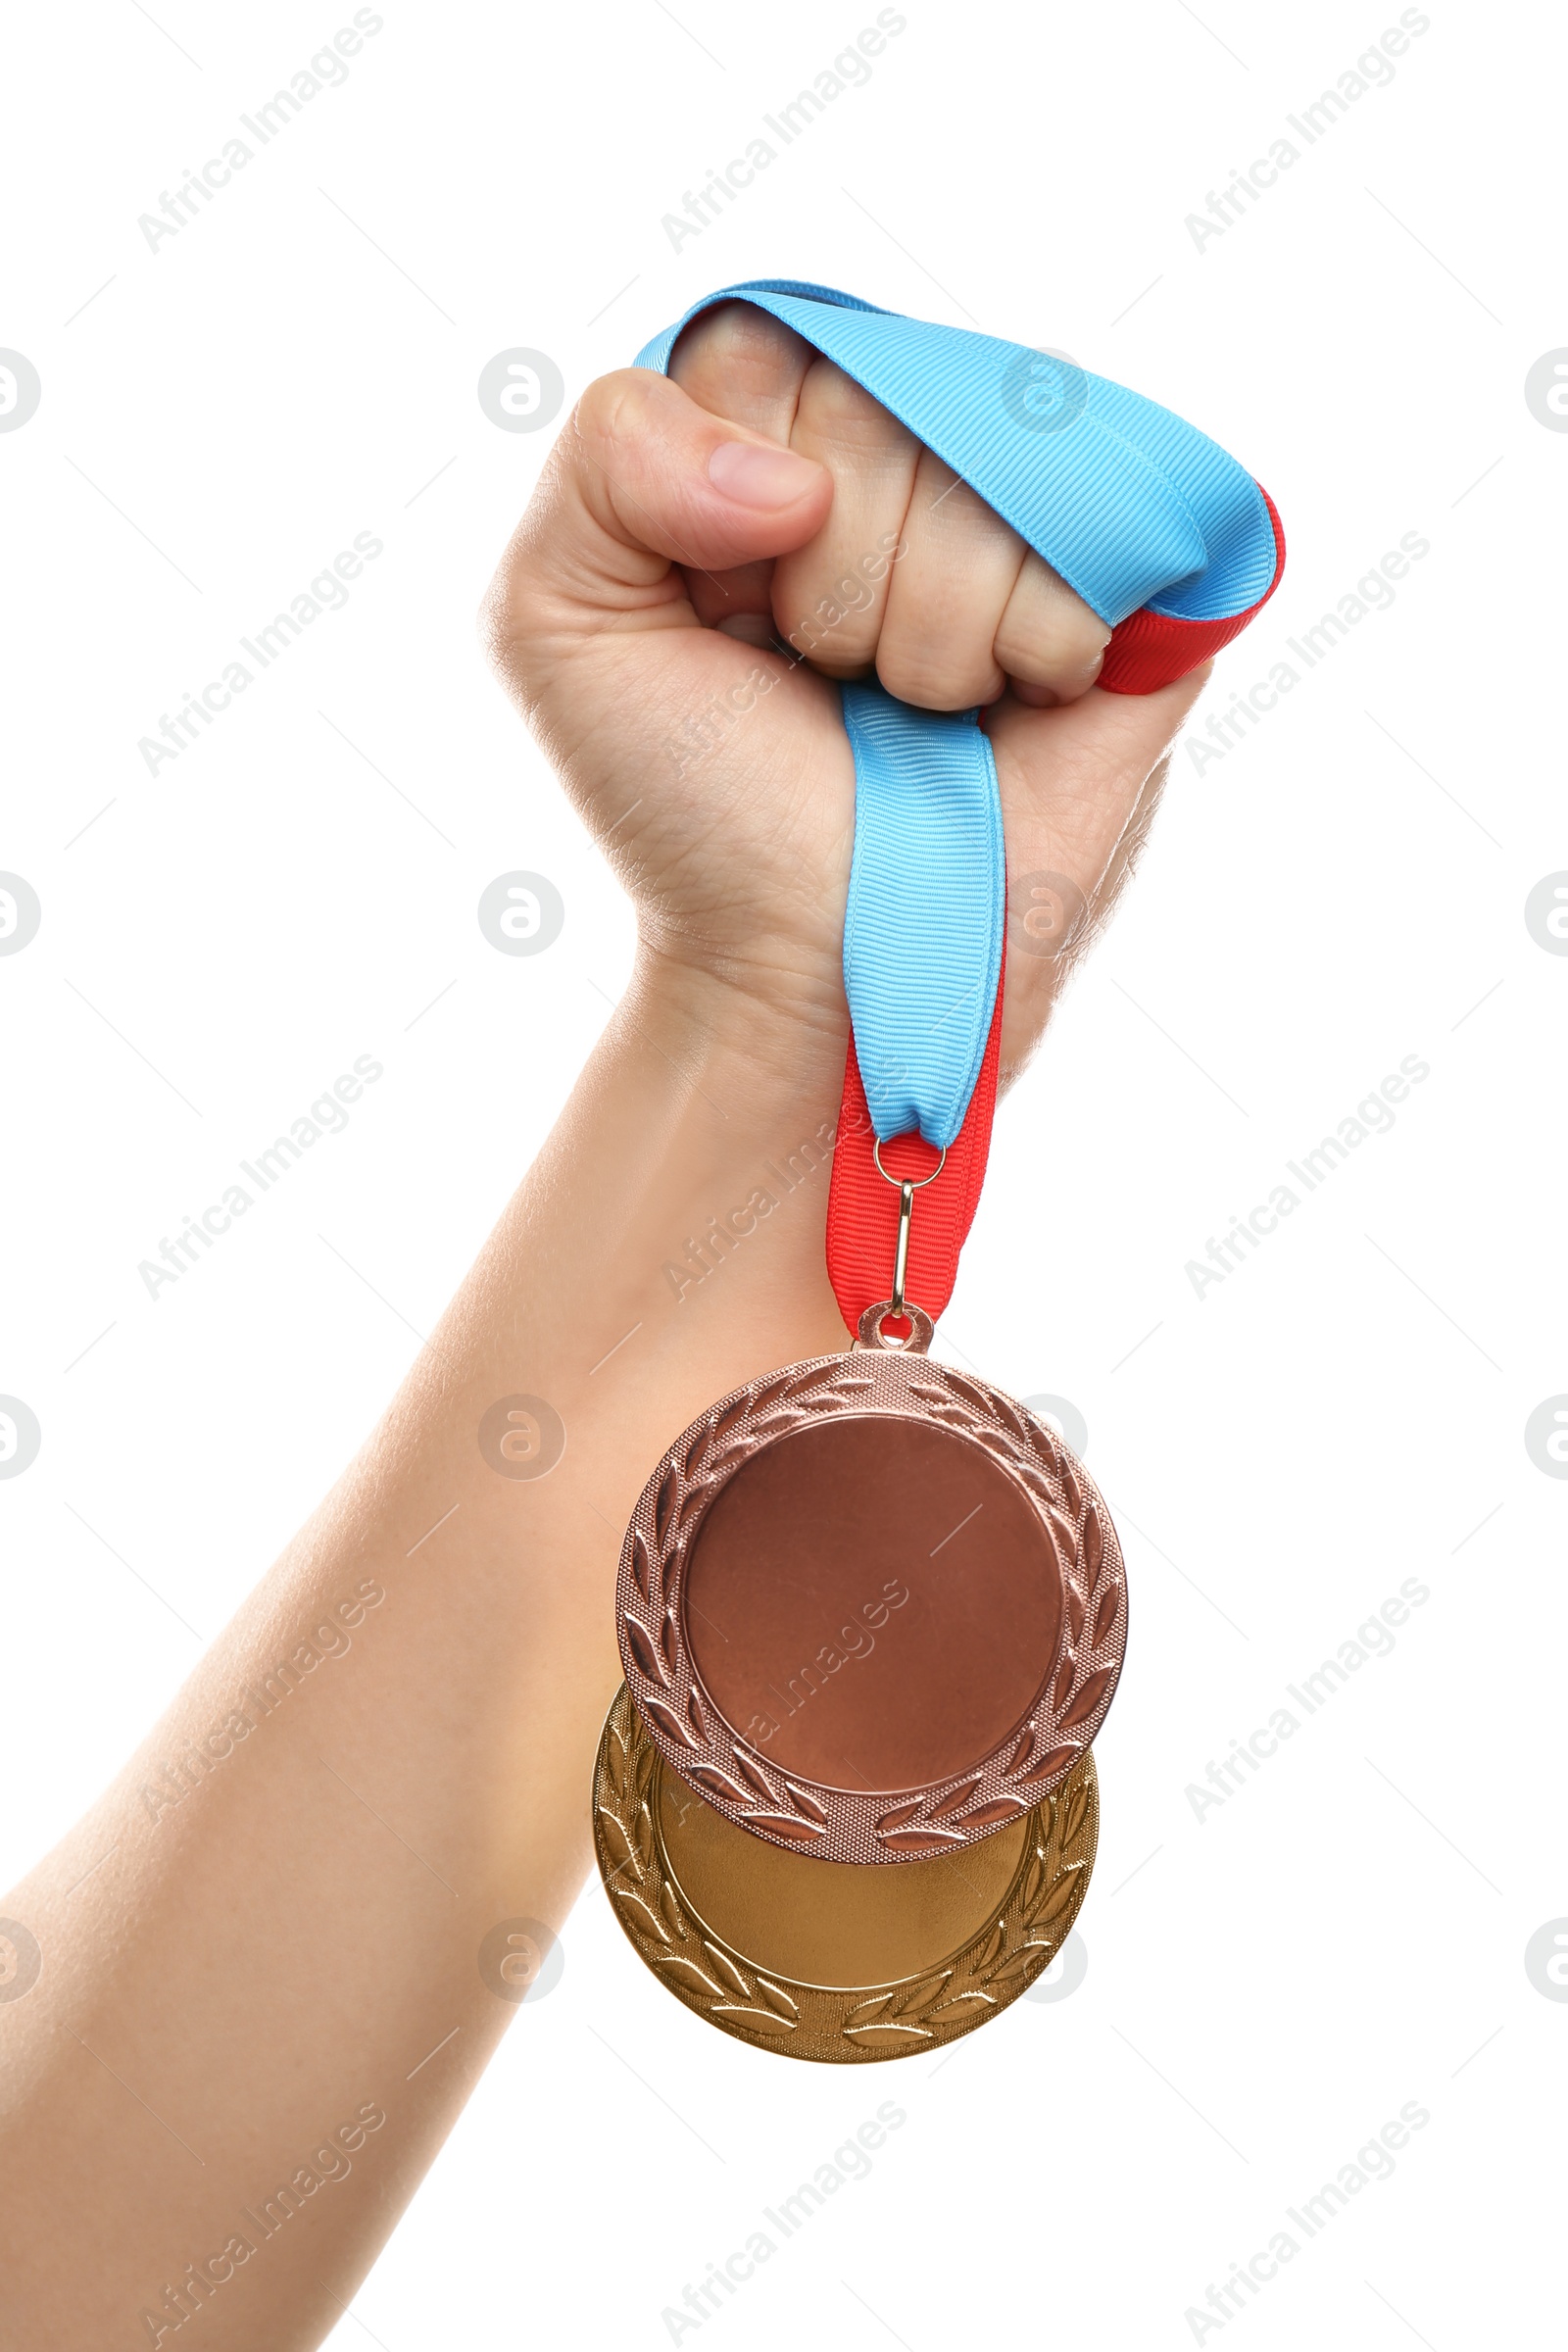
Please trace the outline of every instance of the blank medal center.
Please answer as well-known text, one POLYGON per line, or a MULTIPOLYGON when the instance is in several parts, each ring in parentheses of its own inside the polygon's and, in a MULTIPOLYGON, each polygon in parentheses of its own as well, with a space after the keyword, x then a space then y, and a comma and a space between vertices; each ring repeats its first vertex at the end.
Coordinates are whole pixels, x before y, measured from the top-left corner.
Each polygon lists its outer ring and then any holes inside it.
POLYGON ((778 1438, 738 1469, 703 1517, 686 1578, 686 1634, 701 1681, 727 1720, 762 1757, 818 1785, 862 1793, 914 1791, 980 1764, 1028 1717, 1054 1665, 1062 1617, 1059 1576, 1050 1540, 1025 1495, 980 1447, 931 1423, 872 1415, 822 1423, 778 1438))

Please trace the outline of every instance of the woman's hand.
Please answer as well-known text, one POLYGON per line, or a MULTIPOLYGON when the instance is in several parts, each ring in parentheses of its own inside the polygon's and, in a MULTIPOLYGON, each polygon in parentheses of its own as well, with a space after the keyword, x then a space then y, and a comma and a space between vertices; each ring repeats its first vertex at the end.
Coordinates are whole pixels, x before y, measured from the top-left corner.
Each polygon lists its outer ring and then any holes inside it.
POLYGON ((1170 744, 1207 671, 1143 699, 1100 693, 1094 685, 1109 630, 1027 545, 891 415, 791 330, 752 306, 731 302, 704 315, 679 340, 669 378, 633 368, 600 379, 583 398, 501 564, 483 615, 497 664, 635 902, 646 954, 707 976, 725 1010, 756 999, 839 1041, 847 1025, 840 951, 854 828, 854 769, 834 680, 874 674, 900 699, 940 710, 984 705, 1001 785, 1009 876, 1049 871, 1081 893, 1067 954, 1054 953, 1054 906, 1026 929, 1015 906, 1004 1030, 1004 1070, 1028 1059, 1067 967, 1114 898, 1151 815, 1170 744))

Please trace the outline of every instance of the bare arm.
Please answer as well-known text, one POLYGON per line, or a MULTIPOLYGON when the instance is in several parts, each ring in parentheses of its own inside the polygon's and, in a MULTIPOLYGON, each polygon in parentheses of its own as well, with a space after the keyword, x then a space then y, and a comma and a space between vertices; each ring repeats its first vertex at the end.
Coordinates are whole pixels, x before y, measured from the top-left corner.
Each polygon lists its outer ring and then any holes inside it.
MULTIPOLYGON (((794 337, 717 315, 677 358, 677 381, 612 376, 588 394, 497 577, 488 625, 498 662, 637 900, 644 945, 635 981, 550 1141, 368 1446, 211 1651, 114 1788, 1 1907, 36 1936, 44 1969, 26 1998, 0 2004, 1 2308, 21 2341, 102 2347, 171 2341, 178 2315, 211 2305, 230 2352, 314 2345, 332 2325, 435 2152, 513 2011, 480 1978, 479 1945, 501 1921, 562 1922, 589 1867, 588 1781, 594 1739, 618 1678, 611 1599, 623 1521, 662 1448, 713 1397, 765 1368, 845 1343, 821 1264, 828 1155, 848 1030, 837 962, 853 822, 853 770, 831 685, 761 642, 823 604, 864 548, 903 546, 816 656, 847 672, 871 662, 905 698, 955 709, 1009 691, 990 711, 1012 868, 1065 874, 1095 914, 1113 899, 1157 790, 1163 754, 1200 682, 1133 703, 1088 690, 1104 630, 976 500, 794 337), (734 725, 702 715, 749 680, 734 725)), ((1063 974, 1060 962, 1014 956, 1004 1059, 1026 1059, 1063 974)))
MULTIPOLYGON (((200 1664, 168 1716, 95 1809, 3 1906, 35 1935, 46 1964, 33 1994, 0 2011, 4 2046, 7 2262, 18 2340, 102 2346, 150 2340, 141 2310, 172 2326, 166 2286, 216 2306, 226 2346, 314 2343, 329 2328, 425 2170, 513 2012, 481 1980, 475 1956, 488 1930, 516 1917, 560 1927, 590 1863, 587 1788, 597 1729, 618 1679, 611 1597, 622 1525, 661 1449, 716 1394, 777 1361, 843 1344, 819 1250, 827 1159, 792 1194, 768 1174, 834 1118, 838 1041, 781 1068, 756 1019, 745 1038, 717 1030, 702 984, 682 975, 635 985, 546 1148, 366 1449, 200 1664), (544 1399, 561 1418, 565 1451, 545 1477, 503 1476, 476 1435, 490 1406, 519 1393, 544 1399), (678 1298, 662 1264, 762 1188, 777 1204, 678 1298), (90 2268, 61 2268, 62 2194, 92 2217, 90 2268), (188 2284, 212 2256, 232 2277, 188 2284), (305 2167, 294 2202, 264 2208, 305 2167), (308 2184, 350 2166, 326 2195, 308 2184)), ((532 1424, 512 1425, 515 1468, 531 1468, 532 1424)))

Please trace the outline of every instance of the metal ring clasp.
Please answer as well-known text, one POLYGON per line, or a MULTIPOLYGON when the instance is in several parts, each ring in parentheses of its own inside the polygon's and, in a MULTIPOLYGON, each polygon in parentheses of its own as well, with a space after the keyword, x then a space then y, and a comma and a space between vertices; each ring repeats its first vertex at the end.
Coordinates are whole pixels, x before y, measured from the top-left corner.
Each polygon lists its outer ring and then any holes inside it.
POLYGON ((940 1148, 940 1156, 936 1167, 923 1179, 902 1179, 891 1176, 882 1164, 880 1156, 881 1139, 876 1139, 873 1148, 873 1158, 878 1172, 889 1185, 901 1190, 906 1187, 911 1192, 924 1188, 935 1180, 942 1172, 948 1154, 947 1148, 940 1148))
POLYGON ((899 1317, 906 1315, 905 1288, 914 1193, 935 1181, 946 1165, 947 1148, 941 1148, 938 1163, 926 1178, 916 1180, 890 1176, 880 1158, 881 1138, 877 1138, 873 1147, 873 1161, 883 1180, 901 1192, 900 1214, 891 1298, 883 1312, 899 1317))

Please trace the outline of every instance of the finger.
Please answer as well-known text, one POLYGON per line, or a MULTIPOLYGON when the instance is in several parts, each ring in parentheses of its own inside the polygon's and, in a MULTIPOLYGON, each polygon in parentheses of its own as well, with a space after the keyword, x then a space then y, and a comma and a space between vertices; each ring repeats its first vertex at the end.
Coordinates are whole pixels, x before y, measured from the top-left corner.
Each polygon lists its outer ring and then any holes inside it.
POLYGON ((758 646, 772 646, 776 634, 769 596, 775 566, 771 559, 724 570, 705 571, 695 566, 682 566, 686 589, 698 620, 705 626, 758 646))
POLYGON ((650 370, 632 368, 603 378, 590 387, 561 439, 492 584, 480 619, 493 655, 527 707, 558 663, 613 632, 699 625, 679 565, 717 575, 795 548, 821 528, 832 495, 829 476, 814 463, 710 415, 675 384, 650 370))
POLYGON ((707 310, 681 333, 671 357, 667 373, 693 401, 710 413, 788 448, 802 384, 815 357, 811 346, 773 316, 746 302, 730 301, 707 310))
POLYGON ((993 647, 995 660, 1007 676, 1019 701, 1036 708, 1077 700, 1097 679, 1111 630, 1032 549, 1027 555, 1000 621, 993 647))
POLYGON ((877 674, 888 692, 903 700, 934 710, 960 710, 995 701, 1006 682, 992 647, 1024 563, 1026 543, 930 450, 921 451, 904 529, 905 551, 894 573, 876 656, 877 674))
MULTIPOLYGON (((751 304, 729 301, 703 313, 680 336, 670 360, 668 374, 702 409, 788 448, 801 387, 814 355, 810 346, 781 321, 751 304)), ((698 617, 705 624, 753 644, 769 645, 775 636, 770 602, 772 566, 766 562, 710 575, 694 568, 687 573, 687 587, 698 617)))
POLYGON ((778 560, 772 578, 772 609, 780 635, 819 669, 833 676, 852 676, 869 669, 874 660, 887 603, 887 586, 900 545, 901 528, 913 489, 921 450, 916 438, 854 379, 830 362, 818 359, 807 371, 796 410, 790 447, 825 466, 834 483, 833 506, 822 531, 804 547, 778 560))

